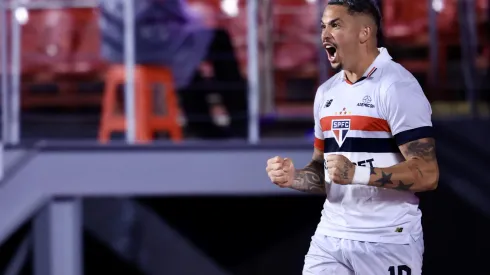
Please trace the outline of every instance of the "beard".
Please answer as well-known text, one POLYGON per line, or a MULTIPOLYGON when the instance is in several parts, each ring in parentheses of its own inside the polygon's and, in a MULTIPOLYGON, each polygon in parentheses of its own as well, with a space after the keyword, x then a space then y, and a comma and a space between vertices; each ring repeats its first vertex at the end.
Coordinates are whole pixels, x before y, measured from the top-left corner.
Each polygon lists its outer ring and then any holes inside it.
POLYGON ((330 67, 335 74, 343 70, 343 68, 342 63, 339 63, 338 65, 337 63, 335 67, 330 64, 330 67))

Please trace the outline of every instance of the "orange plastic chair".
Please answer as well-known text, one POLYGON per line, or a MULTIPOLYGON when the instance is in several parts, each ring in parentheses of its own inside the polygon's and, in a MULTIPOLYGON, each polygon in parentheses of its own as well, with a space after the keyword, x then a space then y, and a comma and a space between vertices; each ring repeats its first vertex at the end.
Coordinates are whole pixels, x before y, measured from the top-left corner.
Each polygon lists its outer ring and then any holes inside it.
MULTIPOLYGON (((135 99, 136 143, 148 143, 152 141, 154 132, 161 131, 165 131, 169 133, 172 140, 178 142, 183 139, 182 129, 178 122, 179 110, 177 98, 174 88, 172 74, 170 70, 164 67, 136 65, 134 70, 135 76, 135 99), (164 100, 165 98, 166 115, 163 116, 157 115, 153 112, 153 84, 163 84, 165 93, 164 100)), ((106 144, 110 139, 112 132, 121 132, 126 130, 126 119, 123 112, 117 112, 124 109, 118 103, 118 97, 117 90, 118 86, 125 83, 125 69, 124 65, 112 65, 109 69, 106 78, 106 85, 103 99, 102 114, 99 132, 99 141, 106 144)))

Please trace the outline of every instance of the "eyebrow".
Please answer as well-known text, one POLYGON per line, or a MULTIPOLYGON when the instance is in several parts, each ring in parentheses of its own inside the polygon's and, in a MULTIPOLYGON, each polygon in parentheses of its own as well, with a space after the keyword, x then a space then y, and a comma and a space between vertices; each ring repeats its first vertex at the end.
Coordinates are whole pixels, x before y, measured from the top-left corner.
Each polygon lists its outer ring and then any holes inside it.
POLYGON ((328 25, 333 25, 331 24, 338 22, 336 21, 341 21, 340 18, 337 18, 333 19, 326 23, 328 24, 325 24, 322 19, 321 24, 328 25))

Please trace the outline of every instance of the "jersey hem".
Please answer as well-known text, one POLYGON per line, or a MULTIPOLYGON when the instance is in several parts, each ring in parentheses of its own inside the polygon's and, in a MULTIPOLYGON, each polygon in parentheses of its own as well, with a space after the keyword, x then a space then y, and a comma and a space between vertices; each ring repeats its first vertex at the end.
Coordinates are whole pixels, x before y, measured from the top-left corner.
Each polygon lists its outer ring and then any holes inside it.
POLYGON ((340 232, 333 230, 325 229, 327 228, 318 227, 315 233, 331 237, 342 239, 346 239, 356 241, 360 241, 376 243, 400 244, 410 244, 414 238, 409 234, 405 234, 401 236, 399 235, 391 237, 389 236, 378 236, 365 234, 353 233, 340 232))

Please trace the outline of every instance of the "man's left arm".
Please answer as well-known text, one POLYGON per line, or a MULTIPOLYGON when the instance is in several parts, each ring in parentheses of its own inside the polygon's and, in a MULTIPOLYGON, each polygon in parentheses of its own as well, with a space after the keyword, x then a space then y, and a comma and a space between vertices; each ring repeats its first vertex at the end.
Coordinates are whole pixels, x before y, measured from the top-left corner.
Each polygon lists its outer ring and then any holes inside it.
POLYGON ((435 143, 433 138, 424 138, 409 142, 399 147, 406 160, 391 167, 381 168, 356 166, 345 157, 341 155, 331 155, 327 156, 327 166, 329 175, 333 182, 340 184, 354 184, 367 185, 404 191, 420 192, 433 190, 437 188, 439 177, 439 170, 435 152, 435 143))
POLYGON ((393 189, 409 191, 420 192, 433 190, 437 188, 439 177, 439 170, 435 152, 435 142, 433 138, 423 138, 418 140, 412 141, 400 146, 399 147, 406 160, 396 165, 385 168, 370 168, 370 176, 368 185, 393 189))

